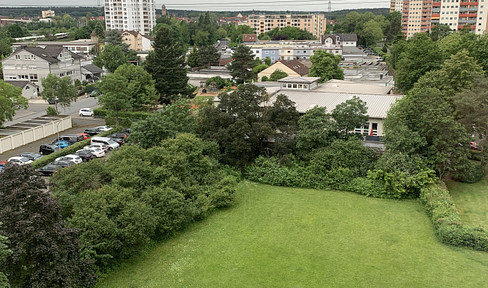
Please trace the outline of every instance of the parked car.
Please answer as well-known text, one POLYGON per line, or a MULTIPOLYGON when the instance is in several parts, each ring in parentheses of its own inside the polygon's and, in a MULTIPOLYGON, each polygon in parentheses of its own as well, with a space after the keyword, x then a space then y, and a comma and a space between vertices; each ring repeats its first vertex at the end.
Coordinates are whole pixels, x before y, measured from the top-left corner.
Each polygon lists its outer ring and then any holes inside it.
POLYGON ((74 143, 70 141, 66 141, 62 140, 63 141, 56 141, 52 143, 53 145, 58 146, 62 149, 63 148, 65 148, 72 145, 74 143))
POLYGON ((71 154, 69 154, 64 156, 56 158, 55 161, 71 161, 75 163, 76 164, 82 163, 83 161, 81 157, 77 155, 71 154))
POLYGON ((91 140, 91 144, 97 143, 101 143, 107 145, 109 150, 115 149, 119 147, 120 145, 109 137, 92 137, 91 140))
POLYGON ((60 150, 61 149, 59 146, 51 144, 42 144, 41 146, 40 144, 39 153, 42 155, 48 155, 55 152, 60 150))
POLYGON ((88 95, 91 97, 95 97, 99 96, 98 91, 94 90, 88 95))
POLYGON ((65 134, 67 135, 62 135, 58 138, 54 139, 52 143, 54 143, 58 141, 67 141, 71 143, 72 144, 79 142, 84 140, 84 137, 82 135, 74 134, 65 134))
POLYGON ((71 167, 77 164, 72 161, 68 161, 64 160, 62 161, 54 161, 51 163, 58 165, 59 165, 63 168, 71 167))
POLYGON ((54 99, 51 98, 47 100, 48 104, 52 105, 57 103, 59 100, 59 98, 57 97, 54 99))
POLYGON ((109 136, 108 138, 112 140, 121 146, 126 142, 124 138, 115 137, 109 136))
POLYGON ((0 173, 2 171, 4 166, 5 166, 7 162, 5 161, 0 161, 0 173))
POLYGON ((30 158, 15 156, 17 157, 10 157, 7 162, 8 162, 20 165, 24 165, 32 163, 33 161, 29 159, 30 158))
POLYGON ((79 116, 82 117, 87 116, 91 117, 94 116, 94 112, 92 108, 83 108, 79 110, 79 116))
POLYGON ((44 176, 50 176, 57 171, 63 168, 60 164, 54 164, 54 162, 51 162, 46 165, 39 168, 34 171, 41 173, 44 176))
POLYGON ((87 162, 95 158, 96 157, 92 152, 91 150, 87 149, 83 149, 76 151, 75 155, 79 156, 83 161, 83 162, 87 162))
POLYGON ((87 146, 82 149, 82 150, 86 150, 91 152, 95 157, 100 158, 104 157, 105 155, 105 151, 98 147, 91 147, 87 146))
POLYGON ((114 133, 110 135, 109 136, 109 137, 120 138, 127 139, 129 135, 129 133, 125 132, 118 132, 114 133))
POLYGON ((95 143, 88 145, 83 148, 83 149, 98 148, 105 152, 110 150, 108 146, 108 145, 101 143, 95 143))
POLYGON ((92 136, 99 134, 101 131, 96 127, 92 128, 89 128, 85 129, 84 133, 89 135, 92 136))
POLYGON ((78 133, 75 135, 79 135, 83 137, 83 140, 89 139, 91 136, 89 134, 85 133, 78 133))
POLYGON ((107 126, 99 126, 95 128, 98 128, 100 132, 104 132, 112 130, 114 128, 107 126))
POLYGON ((37 153, 29 152, 23 152, 25 153, 21 153, 20 156, 23 157, 27 158, 33 161, 34 161, 43 157, 44 156, 37 153))

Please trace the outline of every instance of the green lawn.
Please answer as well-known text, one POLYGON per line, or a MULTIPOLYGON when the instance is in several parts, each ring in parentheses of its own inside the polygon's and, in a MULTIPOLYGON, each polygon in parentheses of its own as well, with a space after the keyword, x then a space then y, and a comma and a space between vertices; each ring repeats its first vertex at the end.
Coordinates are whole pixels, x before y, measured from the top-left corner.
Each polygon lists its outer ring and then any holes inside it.
POLYGON ((276 187, 245 182, 240 185, 237 202, 233 208, 217 212, 204 221, 195 224, 164 243, 158 245, 144 256, 136 257, 100 280, 98 287, 424 287, 486 287, 488 282, 488 253, 450 247, 439 243, 434 236, 432 226, 420 202, 373 199, 347 192, 325 191, 276 187))
POLYGON ((485 177, 483 180, 476 183, 470 184, 462 183, 451 181, 447 183, 448 188, 456 204, 457 209, 461 215, 462 219, 468 224, 476 226, 482 226, 488 229, 488 177, 485 177))

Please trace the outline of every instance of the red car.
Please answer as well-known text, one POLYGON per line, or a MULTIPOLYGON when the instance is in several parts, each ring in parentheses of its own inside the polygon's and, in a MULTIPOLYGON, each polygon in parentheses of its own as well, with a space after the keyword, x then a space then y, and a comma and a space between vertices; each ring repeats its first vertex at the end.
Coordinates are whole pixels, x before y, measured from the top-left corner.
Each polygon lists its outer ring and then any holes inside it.
POLYGON ((85 133, 78 133, 75 135, 79 135, 83 136, 83 140, 89 139, 91 136, 89 134, 85 133))

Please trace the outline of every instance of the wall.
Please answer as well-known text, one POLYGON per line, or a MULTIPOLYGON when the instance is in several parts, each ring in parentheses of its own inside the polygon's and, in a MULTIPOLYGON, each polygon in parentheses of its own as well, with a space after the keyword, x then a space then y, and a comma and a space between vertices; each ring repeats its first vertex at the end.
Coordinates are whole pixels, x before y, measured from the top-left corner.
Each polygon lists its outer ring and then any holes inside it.
POLYGON ((18 133, 1 138, 0 139, 0 153, 2 153, 41 139, 55 134, 59 131, 60 132, 72 128, 72 123, 71 116, 69 116, 64 118, 52 121, 48 123, 26 130, 24 130, 18 133))

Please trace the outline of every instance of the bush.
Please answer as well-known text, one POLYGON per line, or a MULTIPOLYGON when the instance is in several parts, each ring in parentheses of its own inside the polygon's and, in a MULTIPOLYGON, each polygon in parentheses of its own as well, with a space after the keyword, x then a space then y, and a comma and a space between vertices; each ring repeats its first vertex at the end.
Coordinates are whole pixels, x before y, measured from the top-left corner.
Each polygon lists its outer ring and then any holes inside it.
POLYGON ((455 204, 448 190, 444 189, 432 184, 423 188, 420 195, 420 198, 424 204, 433 224, 434 224, 435 234, 441 242, 454 246, 465 247, 481 251, 488 251, 488 234, 482 227, 472 227, 463 225, 460 217, 456 209, 455 204))
POLYGON ((96 90, 96 88, 95 84, 89 84, 91 85, 86 85, 85 89, 84 89, 86 94, 90 94, 92 92, 96 90))
POLYGON ((470 161, 467 161, 463 168, 453 173, 452 178, 457 181, 465 183, 475 183, 481 180, 485 175, 485 170, 483 166, 482 166, 478 163, 474 163, 470 161))
POLYGON ((267 76, 263 76, 261 79, 262 83, 263 82, 269 81, 269 78, 267 76))
POLYGON ((46 108, 46 112, 47 116, 54 116, 59 114, 56 110, 56 109, 50 106, 46 108))

